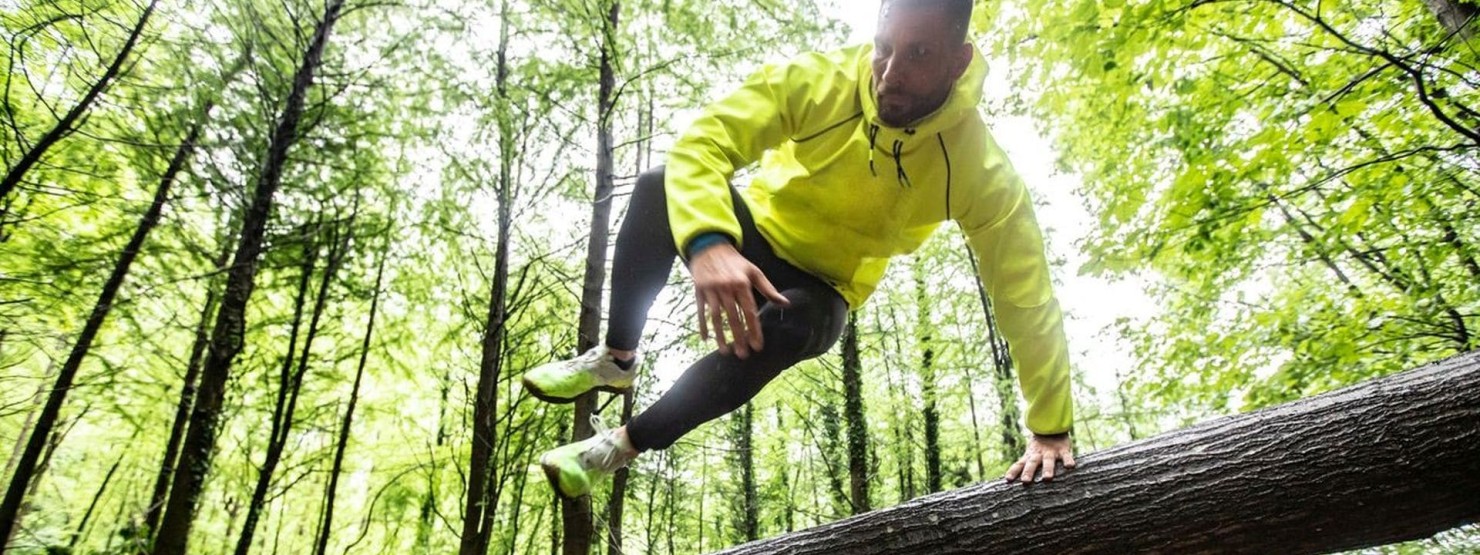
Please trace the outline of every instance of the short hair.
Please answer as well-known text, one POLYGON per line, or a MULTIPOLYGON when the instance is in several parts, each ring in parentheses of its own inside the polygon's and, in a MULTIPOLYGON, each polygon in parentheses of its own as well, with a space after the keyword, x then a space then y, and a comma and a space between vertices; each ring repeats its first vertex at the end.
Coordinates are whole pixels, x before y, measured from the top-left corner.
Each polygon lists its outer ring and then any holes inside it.
POLYGON ((961 42, 965 42, 971 19, 974 0, 881 0, 880 10, 890 6, 897 6, 915 8, 929 8, 942 10, 951 23, 950 30, 953 36, 961 42))

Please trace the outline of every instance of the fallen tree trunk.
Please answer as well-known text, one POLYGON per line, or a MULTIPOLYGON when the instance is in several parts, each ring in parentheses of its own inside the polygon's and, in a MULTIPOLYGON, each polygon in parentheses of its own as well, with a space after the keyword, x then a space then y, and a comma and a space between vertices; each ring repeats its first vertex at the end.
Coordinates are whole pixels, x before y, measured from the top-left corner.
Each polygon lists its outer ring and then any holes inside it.
POLYGON ((1079 467, 1054 482, 1023 486, 996 481, 929 496, 834 523, 729 549, 725 554, 1042 553, 1322 553, 1417 539, 1480 519, 1480 352, 1473 352, 1415 370, 1268 409, 1221 419, 1081 457, 1079 467))

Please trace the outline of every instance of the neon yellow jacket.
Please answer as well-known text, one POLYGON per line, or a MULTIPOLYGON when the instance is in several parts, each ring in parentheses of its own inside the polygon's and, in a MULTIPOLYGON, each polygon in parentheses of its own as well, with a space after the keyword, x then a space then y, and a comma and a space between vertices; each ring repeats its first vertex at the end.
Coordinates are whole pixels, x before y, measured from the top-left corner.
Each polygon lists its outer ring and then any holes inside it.
POLYGON ((680 253, 695 237, 708 232, 722 232, 738 243, 741 235, 728 190, 733 172, 761 159, 759 171, 742 193, 760 231, 780 257, 828 282, 856 309, 875 290, 891 256, 915 251, 945 219, 958 221, 978 259, 981 278, 1012 353, 1028 405, 1027 426, 1037 434, 1067 432, 1072 422, 1069 364, 1060 308, 1053 294, 1042 236, 1025 186, 986 129, 978 110, 986 68, 979 51, 941 109, 908 128, 892 128, 878 122, 871 70, 872 44, 826 53, 812 53, 758 70, 736 92, 708 106, 668 154, 666 186, 671 227, 680 253))

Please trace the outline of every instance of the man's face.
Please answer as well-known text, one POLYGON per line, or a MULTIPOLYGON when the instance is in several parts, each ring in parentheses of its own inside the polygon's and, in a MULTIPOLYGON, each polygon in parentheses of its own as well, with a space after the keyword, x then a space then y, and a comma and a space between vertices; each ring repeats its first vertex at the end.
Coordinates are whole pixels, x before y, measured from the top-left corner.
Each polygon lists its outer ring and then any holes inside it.
POLYGON ((890 126, 903 127, 932 113, 944 103, 957 79, 962 75, 971 59, 971 50, 968 45, 954 39, 952 29, 956 22, 949 21, 944 9, 896 4, 883 5, 880 13, 872 66, 875 92, 881 121, 890 126))

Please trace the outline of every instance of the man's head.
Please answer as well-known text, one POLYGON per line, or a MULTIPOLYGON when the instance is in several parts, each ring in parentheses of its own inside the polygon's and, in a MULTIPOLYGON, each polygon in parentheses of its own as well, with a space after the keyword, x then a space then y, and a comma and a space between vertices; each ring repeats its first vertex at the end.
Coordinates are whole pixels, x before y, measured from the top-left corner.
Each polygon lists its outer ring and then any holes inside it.
POLYGON ((879 119, 889 126, 905 126, 932 113, 944 103, 956 81, 965 71, 972 58, 972 49, 965 39, 972 8, 972 0, 883 0, 880 8, 873 63, 874 90, 879 108, 879 119))

